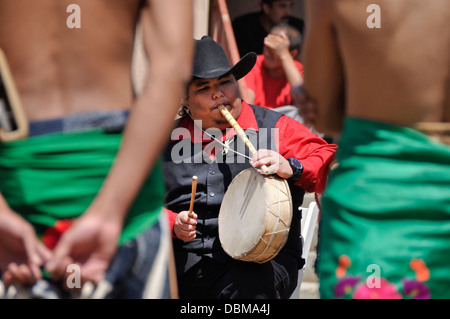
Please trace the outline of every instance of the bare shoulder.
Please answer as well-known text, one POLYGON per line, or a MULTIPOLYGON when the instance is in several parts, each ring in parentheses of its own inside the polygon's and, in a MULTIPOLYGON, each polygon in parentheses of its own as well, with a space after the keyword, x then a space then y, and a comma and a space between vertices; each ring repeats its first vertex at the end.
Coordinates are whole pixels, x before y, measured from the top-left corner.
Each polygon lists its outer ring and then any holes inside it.
POLYGON ((133 48, 136 25, 139 17, 140 0, 82 0, 74 1, 48 0, 24 0, 18 1, 0 0, 0 47, 5 51, 27 115, 30 121, 62 116, 68 113, 90 111, 93 107, 113 109, 122 108, 129 105, 133 94, 125 89, 118 90, 117 87, 129 87, 129 83, 125 81, 128 77, 133 48))
POLYGON ((70 1, 40 0, 42 1, 26 0, 16 1, 0 0, 0 47, 5 48, 13 65, 13 69, 20 70, 14 66, 16 59, 26 70, 27 62, 31 63, 37 60, 39 56, 60 55, 69 57, 73 54, 87 59, 91 56, 95 56, 97 52, 108 52, 114 55, 113 49, 118 50, 126 44, 132 43, 140 5, 140 0, 123 1, 119 0, 98 0, 94 1, 80 0, 75 4, 70 1))
POLYGON ((347 110, 350 115, 368 117, 406 125, 420 121, 437 121, 442 120, 448 98, 448 82, 450 66, 450 29, 447 24, 450 19, 450 8, 448 1, 436 0, 423 1, 419 0, 341 0, 329 2, 329 11, 339 45, 339 49, 345 66, 346 82, 349 101, 347 110), (374 94, 373 88, 377 88, 377 94, 374 94))

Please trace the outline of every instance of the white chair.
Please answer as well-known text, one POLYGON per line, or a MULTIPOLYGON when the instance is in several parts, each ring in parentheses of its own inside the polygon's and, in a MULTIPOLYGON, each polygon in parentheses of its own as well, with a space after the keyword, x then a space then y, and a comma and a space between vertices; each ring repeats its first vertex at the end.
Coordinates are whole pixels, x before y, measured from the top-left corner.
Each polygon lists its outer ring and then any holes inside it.
POLYGON ((309 253, 311 248, 311 245, 319 213, 319 209, 317 203, 314 201, 309 204, 308 210, 301 207, 299 209, 303 209, 302 216, 301 228, 302 242, 303 245, 302 250, 302 256, 305 261, 303 268, 299 270, 298 284, 295 290, 291 296, 291 299, 298 299, 300 295, 300 289, 303 277, 303 274, 305 270, 309 253))
POLYGON ((305 265, 310 250, 313 237, 318 218, 319 213, 319 209, 317 203, 315 202, 311 202, 304 216, 302 216, 301 231, 302 237, 304 242, 303 243, 302 257, 305 259, 305 265))

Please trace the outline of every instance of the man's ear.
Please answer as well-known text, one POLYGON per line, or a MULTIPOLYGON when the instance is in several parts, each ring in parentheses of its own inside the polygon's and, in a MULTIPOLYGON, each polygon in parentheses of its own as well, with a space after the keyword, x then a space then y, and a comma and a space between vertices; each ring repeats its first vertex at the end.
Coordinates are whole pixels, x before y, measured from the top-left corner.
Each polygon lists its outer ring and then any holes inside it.
POLYGON ((262 9, 265 15, 268 15, 269 14, 271 9, 269 5, 265 3, 262 4, 262 9))
POLYGON ((187 98, 185 97, 181 99, 181 103, 182 109, 183 107, 186 111, 186 112, 190 113, 189 104, 189 102, 187 98))
POLYGON ((290 50, 291 55, 293 58, 294 59, 298 60, 300 59, 299 54, 300 53, 298 49, 292 49, 294 50, 290 50))

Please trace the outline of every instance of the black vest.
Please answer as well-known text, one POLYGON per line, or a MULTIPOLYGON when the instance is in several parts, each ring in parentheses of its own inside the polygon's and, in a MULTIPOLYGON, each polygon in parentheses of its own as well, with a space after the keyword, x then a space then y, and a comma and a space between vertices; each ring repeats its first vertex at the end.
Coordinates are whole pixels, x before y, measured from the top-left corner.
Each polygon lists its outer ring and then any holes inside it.
MULTIPOLYGON (((163 169, 166 187, 165 207, 175 212, 188 210, 190 205, 192 176, 198 176, 194 210, 198 216, 196 232, 196 238, 189 243, 175 238, 173 242, 178 271, 181 273, 187 270, 200 260, 202 256, 207 256, 217 260, 226 262, 232 259, 222 249, 218 235, 218 215, 223 198, 229 184, 242 170, 250 168, 249 159, 230 151, 222 152, 222 146, 216 154, 215 160, 211 161, 202 148, 200 144, 194 145, 189 137, 175 141, 170 142, 164 152, 163 169)), ((282 115, 266 108, 251 106, 254 112, 259 131, 249 130, 244 131, 256 149, 264 148, 276 150, 273 133, 276 123, 282 115)), ((299 267, 303 266, 304 261, 301 257, 301 250, 300 227, 301 213, 298 209, 303 201, 304 191, 297 187, 290 185, 291 194, 293 202, 294 213, 288 240, 282 251, 289 253, 297 260, 299 267)), ((251 157, 245 144, 235 135, 229 145, 230 148, 251 157)))

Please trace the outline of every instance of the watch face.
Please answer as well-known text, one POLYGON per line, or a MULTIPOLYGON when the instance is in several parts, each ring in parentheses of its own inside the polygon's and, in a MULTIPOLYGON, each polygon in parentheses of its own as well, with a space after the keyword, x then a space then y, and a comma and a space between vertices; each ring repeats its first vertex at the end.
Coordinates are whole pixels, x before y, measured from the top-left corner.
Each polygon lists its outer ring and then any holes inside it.
POLYGON ((291 164, 292 165, 297 168, 300 169, 302 169, 302 165, 300 161, 298 159, 294 158, 290 158, 289 160, 291 164))
POLYGON ((291 166, 293 171, 293 175, 287 180, 294 182, 295 182, 300 179, 301 176, 303 171, 303 167, 301 163, 298 159, 293 158, 289 158, 287 159, 291 166))

